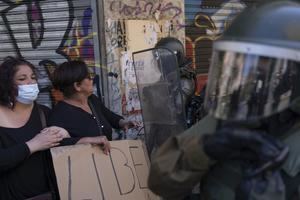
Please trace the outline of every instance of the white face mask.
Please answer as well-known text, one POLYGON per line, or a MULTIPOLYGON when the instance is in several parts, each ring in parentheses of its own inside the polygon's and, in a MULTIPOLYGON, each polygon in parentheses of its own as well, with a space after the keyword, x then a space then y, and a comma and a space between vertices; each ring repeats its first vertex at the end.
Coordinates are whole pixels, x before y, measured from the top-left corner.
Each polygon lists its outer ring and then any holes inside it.
POLYGON ((18 85, 18 96, 16 98, 17 101, 21 103, 28 104, 34 103, 33 102, 35 99, 36 101, 39 92, 38 85, 36 84, 31 84, 27 85, 18 85))

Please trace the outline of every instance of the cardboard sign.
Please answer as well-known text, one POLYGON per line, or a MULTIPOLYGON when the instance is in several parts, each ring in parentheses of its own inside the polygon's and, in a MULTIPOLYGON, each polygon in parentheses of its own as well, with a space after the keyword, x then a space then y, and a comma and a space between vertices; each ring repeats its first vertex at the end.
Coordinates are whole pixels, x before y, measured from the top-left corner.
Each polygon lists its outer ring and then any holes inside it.
POLYGON ((61 200, 159 200, 160 198, 152 193, 147 186, 147 181, 149 169, 149 161, 144 147, 142 142, 138 140, 124 140, 120 141, 111 141, 111 151, 109 155, 105 155, 102 151, 99 146, 85 145, 77 145, 52 148, 51 151, 61 200))

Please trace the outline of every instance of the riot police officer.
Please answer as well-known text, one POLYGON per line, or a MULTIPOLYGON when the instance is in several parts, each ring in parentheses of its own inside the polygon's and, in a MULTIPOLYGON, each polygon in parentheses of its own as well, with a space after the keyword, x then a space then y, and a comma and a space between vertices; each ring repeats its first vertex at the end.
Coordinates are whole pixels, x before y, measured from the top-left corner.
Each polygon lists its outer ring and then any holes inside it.
POLYGON ((206 91, 205 104, 209 115, 183 133, 170 138, 160 147, 152 159, 149 181, 149 188, 166 199, 181 199, 188 194, 195 184, 201 180, 201 194, 204 200, 262 199, 283 200, 300 199, 300 149, 299 145, 300 137, 300 27, 298 21, 300 17, 300 4, 284 1, 265 4, 257 8, 248 8, 237 17, 219 40, 214 43, 212 61, 210 68, 206 91))
POLYGON ((172 37, 166 37, 159 40, 155 47, 158 48, 166 48, 173 52, 176 55, 178 66, 174 66, 179 68, 180 79, 180 83, 182 94, 183 104, 185 107, 186 123, 187 127, 191 127, 195 123, 205 116, 206 114, 205 110, 203 109, 205 89, 200 92, 200 94, 196 94, 195 90, 196 80, 196 72, 194 68, 193 70, 192 63, 192 59, 185 56, 184 46, 179 39, 172 37))

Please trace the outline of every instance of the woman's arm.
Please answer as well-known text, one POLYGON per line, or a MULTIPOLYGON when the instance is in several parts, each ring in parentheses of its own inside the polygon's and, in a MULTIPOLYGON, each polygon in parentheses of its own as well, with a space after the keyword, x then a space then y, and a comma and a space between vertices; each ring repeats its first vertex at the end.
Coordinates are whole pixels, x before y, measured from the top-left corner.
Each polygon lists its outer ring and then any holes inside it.
POLYGON ((9 148, 3 148, 3 146, 0 140, 0 175, 13 168, 17 166, 25 160, 30 154, 30 150, 26 143, 17 144, 9 148))
POLYGON ((61 130, 61 128, 55 127, 44 128, 39 134, 38 133, 35 137, 28 141, 26 143, 30 151, 30 154, 32 154, 38 151, 40 151, 48 149, 59 145, 61 140, 67 136, 61 130))
POLYGON ((97 104, 100 108, 101 112, 108 121, 113 128, 119 129, 123 129, 126 131, 130 128, 137 127, 138 125, 138 123, 134 121, 129 120, 125 120, 122 116, 118 115, 115 113, 111 111, 103 105, 101 101, 96 96, 92 95, 89 99, 93 102, 91 103, 97 104))
POLYGON ((99 98, 94 95, 93 95, 89 97, 89 99, 93 105, 94 105, 97 112, 101 112, 100 114, 104 115, 105 118, 110 124, 113 128, 118 129, 123 128, 121 127, 120 126, 119 122, 121 119, 125 119, 123 117, 111 111, 107 108, 104 105, 100 100, 99 98), (99 109, 96 108, 98 107, 99 109))
POLYGON ((39 134, 38 134, 30 140, 26 142, 18 144, 16 144, 10 147, 6 148, 5 149, 0 140, 0 174, 4 173, 9 170, 14 168, 26 160, 27 157, 36 152, 39 151, 45 150, 55 146, 59 145, 59 142, 63 139, 63 135, 56 131, 48 130, 43 129, 39 134))
POLYGON ((120 119, 119 122, 119 127, 126 131, 127 133, 127 130, 131 128, 135 128, 140 127, 140 124, 134 121, 122 119, 120 119))

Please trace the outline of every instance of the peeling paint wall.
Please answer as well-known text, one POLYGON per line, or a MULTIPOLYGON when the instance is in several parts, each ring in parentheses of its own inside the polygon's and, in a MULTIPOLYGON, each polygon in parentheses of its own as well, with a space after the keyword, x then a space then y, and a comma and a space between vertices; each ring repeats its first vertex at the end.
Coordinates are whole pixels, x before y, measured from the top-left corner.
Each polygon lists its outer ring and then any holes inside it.
MULTIPOLYGON (((184 28, 184 2, 181 0, 107 0, 103 1, 105 28, 106 56, 107 65, 105 66, 107 70, 108 80, 107 90, 109 108, 113 111, 122 115, 127 118, 142 122, 141 112, 138 101, 138 93, 134 81, 134 72, 132 66, 132 52, 139 50, 132 40, 139 38, 143 35, 144 42, 148 44, 148 48, 153 47, 161 37, 172 36, 177 38, 184 42, 185 35, 184 28), (134 29, 129 25, 132 20, 144 21, 144 28, 138 28, 134 29)), ((135 138, 144 131, 142 130, 133 130, 126 135, 132 138, 135 138)))

